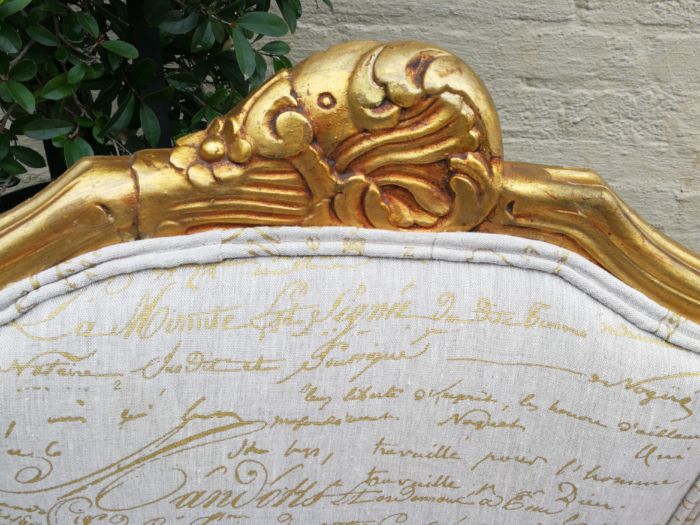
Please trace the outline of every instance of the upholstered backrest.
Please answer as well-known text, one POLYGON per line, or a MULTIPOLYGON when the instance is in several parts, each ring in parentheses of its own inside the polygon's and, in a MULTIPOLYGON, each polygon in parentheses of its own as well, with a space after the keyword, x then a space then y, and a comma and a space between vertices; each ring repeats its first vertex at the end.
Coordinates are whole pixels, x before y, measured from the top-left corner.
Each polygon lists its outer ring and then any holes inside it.
POLYGON ((543 242, 479 233, 402 233, 344 228, 258 228, 215 231, 188 236, 132 242, 95 251, 12 285, 0 293, 0 522, 65 524, 280 523, 309 524, 634 524, 695 523, 700 495, 694 485, 700 471, 700 327, 663 308, 579 255, 543 242))

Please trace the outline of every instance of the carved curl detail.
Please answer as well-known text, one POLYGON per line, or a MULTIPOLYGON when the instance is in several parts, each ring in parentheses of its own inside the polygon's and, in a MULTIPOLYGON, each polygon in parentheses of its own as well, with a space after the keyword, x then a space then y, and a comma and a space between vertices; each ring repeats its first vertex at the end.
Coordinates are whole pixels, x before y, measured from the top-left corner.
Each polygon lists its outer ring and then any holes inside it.
POLYGON ((488 133, 480 115, 492 107, 477 108, 469 92, 474 90, 468 79, 470 71, 460 60, 444 51, 417 43, 408 44, 381 46, 370 51, 361 59, 351 78, 348 101, 350 115, 357 127, 366 131, 347 140, 334 152, 335 168, 349 172, 348 185, 333 201, 334 210, 344 223, 376 228, 411 228, 470 229, 484 220, 497 201, 500 184, 500 173, 488 142, 488 133))
POLYGON ((174 168, 184 171, 191 184, 202 191, 220 194, 245 181, 246 173, 265 160, 285 161, 285 166, 299 173, 309 190, 308 214, 304 224, 331 223, 393 229, 471 229, 485 219, 497 201, 500 185, 500 132, 491 100, 478 78, 461 60, 443 50, 416 42, 383 45, 367 42, 351 49, 355 61, 310 102, 302 93, 305 70, 323 64, 323 56, 314 56, 296 69, 278 74, 239 107, 213 121, 206 130, 181 139, 169 158, 174 168), (336 139, 332 148, 317 141, 319 132, 336 139))
POLYGON ((298 103, 293 95, 288 71, 284 71, 272 79, 249 99, 240 110, 235 109, 228 114, 214 119, 206 131, 187 136, 180 140, 170 156, 170 162, 178 169, 185 170, 191 183, 198 188, 205 191, 218 192, 217 185, 240 183, 251 158, 256 155, 268 159, 286 159, 297 155, 309 147, 313 138, 313 130, 307 116, 300 112, 298 103))

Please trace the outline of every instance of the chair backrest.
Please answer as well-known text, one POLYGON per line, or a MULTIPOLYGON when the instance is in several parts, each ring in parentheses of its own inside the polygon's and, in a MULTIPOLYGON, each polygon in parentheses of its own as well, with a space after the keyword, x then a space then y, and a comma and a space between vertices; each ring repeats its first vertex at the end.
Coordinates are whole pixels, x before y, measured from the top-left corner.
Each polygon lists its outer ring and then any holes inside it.
POLYGON ((340 45, 272 79, 240 107, 172 150, 144 151, 129 159, 96 158, 83 162, 36 199, 0 218, 0 283, 0 465, 0 522, 34 524, 292 523, 297 524, 700 524, 700 402, 700 261, 642 221, 592 172, 503 162, 497 118, 485 88, 466 64, 428 44, 359 42, 340 45))

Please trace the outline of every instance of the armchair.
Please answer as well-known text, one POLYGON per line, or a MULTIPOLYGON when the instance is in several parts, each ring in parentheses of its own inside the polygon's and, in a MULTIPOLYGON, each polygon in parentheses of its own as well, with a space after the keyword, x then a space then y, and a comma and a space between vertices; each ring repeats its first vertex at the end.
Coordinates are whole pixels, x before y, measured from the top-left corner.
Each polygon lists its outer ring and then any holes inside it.
POLYGON ((465 63, 444 50, 420 42, 347 42, 276 75, 239 106, 170 149, 146 150, 128 158, 96 157, 82 161, 34 199, 0 217, 0 445, 0 520, 30 524, 104 523, 156 525, 175 523, 414 524, 700 524, 700 324, 700 258, 643 222, 593 171, 504 161, 497 113, 485 86, 465 63))

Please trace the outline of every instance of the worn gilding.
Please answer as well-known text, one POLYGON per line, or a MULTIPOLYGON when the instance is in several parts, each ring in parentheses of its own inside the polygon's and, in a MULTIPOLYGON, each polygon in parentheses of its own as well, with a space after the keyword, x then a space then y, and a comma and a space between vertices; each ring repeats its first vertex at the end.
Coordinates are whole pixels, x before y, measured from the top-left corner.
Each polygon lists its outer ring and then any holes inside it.
POLYGON ((144 150, 131 157, 96 157, 83 160, 34 198, 0 217, 0 288, 80 254, 114 243, 143 238, 186 234, 213 228, 264 225, 350 225, 358 227, 436 231, 481 231, 519 235, 558 244, 588 257, 634 288, 689 319, 700 321, 700 258, 668 238, 638 217, 593 171, 504 162, 500 128, 495 107, 483 83, 463 61, 438 47, 418 42, 383 43, 360 41, 338 45, 274 76, 243 103, 212 122, 206 130, 181 138, 174 149, 144 150))

